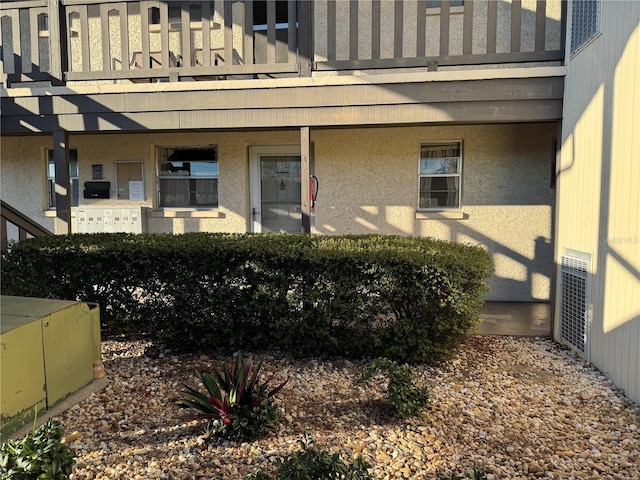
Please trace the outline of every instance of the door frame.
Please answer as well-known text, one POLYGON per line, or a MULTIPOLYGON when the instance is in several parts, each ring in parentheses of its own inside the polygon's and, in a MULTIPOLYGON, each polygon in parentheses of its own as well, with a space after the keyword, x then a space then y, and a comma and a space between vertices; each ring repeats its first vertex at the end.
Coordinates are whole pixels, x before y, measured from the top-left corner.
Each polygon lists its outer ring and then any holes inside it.
POLYGON ((254 233, 262 233, 261 210, 262 197, 261 192, 261 172, 260 157, 264 155, 301 156, 301 149, 300 145, 288 145, 251 146, 249 149, 249 199, 248 220, 249 232, 254 233))

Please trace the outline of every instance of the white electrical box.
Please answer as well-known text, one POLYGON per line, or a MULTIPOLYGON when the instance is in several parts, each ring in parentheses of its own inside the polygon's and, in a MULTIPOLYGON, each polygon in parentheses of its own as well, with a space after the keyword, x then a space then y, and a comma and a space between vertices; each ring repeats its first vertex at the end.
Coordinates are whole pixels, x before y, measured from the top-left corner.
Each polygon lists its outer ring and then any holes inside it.
POLYGON ((142 233, 146 231, 146 224, 142 209, 139 207, 94 207, 88 208, 78 207, 77 212, 77 233, 142 233))

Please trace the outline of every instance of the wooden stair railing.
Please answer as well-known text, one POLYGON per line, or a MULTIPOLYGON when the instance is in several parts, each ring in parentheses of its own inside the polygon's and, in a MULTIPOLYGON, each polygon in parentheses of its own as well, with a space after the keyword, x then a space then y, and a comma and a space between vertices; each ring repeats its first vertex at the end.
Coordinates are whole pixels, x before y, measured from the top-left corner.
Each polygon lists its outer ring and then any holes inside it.
POLYGON ((8 238, 8 223, 18 228, 18 242, 27 239, 29 235, 33 237, 52 235, 53 233, 5 202, 0 199, 1 235, 0 248, 2 253, 8 252, 9 243, 8 238))

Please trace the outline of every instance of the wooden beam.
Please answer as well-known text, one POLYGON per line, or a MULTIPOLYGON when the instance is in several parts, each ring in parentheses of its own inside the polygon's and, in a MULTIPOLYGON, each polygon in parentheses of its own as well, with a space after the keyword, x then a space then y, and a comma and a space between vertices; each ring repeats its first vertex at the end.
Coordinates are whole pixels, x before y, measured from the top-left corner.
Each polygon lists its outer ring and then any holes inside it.
POLYGON ((67 232, 71 235, 71 196, 69 162, 68 133, 63 130, 57 130, 53 132, 53 151, 55 170, 55 184, 54 184, 56 203, 56 217, 66 224, 67 232))
POLYGON ((424 122, 448 118, 457 121, 496 121, 555 120, 561 109, 563 93, 563 78, 558 71, 558 76, 549 76, 448 81, 418 81, 422 76, 411 82, 396 80, 392 83, 357 83, 291 86, 265 89, 212 89, 130 92, 124 95, 118 91, 46 96, 46 103, 40 96, 18 97, 0 97, 0 106, 3 112, 2 134, 33 132, 50 132, 58 128, 75 132, 108 130, 113 131, 144 131, 150 129, 209 128, 254 128, 291 127, 295 125, 324 126, 367 124, 403 124, 409 122, 423 123, 414 112, 427 111, 424 122), (481 104, 483 109, 474 111, 481 104))
POLYGON ((403 0, 396 0, 394 6, 394 36, 393 40, 394 52, 394 58, 398 58, 398 59, 403 57, 403 40, 404 34, 403 27, 404 23, 403 4, 403 0))

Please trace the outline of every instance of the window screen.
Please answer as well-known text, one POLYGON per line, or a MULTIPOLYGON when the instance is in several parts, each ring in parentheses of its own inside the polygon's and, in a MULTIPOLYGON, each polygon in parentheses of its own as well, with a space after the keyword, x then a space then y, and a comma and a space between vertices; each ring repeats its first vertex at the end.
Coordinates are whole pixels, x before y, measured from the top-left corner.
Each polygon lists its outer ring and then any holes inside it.
POLYGON ((579 50, 591 39, 600 32, 600 20, 601 0, 572 0, 571 7, 571 54, 575 53, 579 50))

